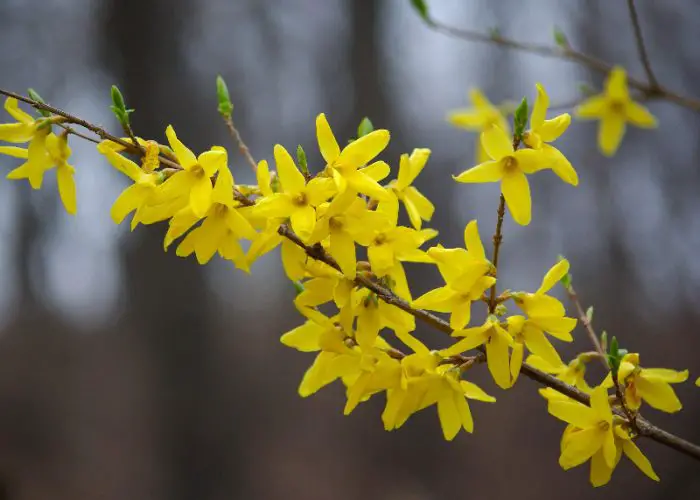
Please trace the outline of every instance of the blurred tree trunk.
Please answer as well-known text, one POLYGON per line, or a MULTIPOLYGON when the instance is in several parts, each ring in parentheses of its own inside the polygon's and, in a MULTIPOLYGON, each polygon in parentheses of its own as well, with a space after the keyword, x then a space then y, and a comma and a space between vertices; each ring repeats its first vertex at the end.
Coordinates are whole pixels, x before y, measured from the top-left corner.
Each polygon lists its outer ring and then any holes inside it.
MULTIPOLYGON (((154 397, 155 412, 158 418, 154 425, 162 463, 163 498, 184 500, 209 498, 225 474, 230 477, 231 471, 219 471, 224 446, 230 448, 231 443, 216 442, 206 424, 207 416, 216 411, 214 396, 217 387, 216 370, 208 360, 217 350, 212 324, 208 319, 207 309, 211 297, 205 283, 202 268, 192 259, 177 258, 173 249, 166 255, 162 248, 163 225, 144 228, 129 236, 129 249, 125 261, 130 323, 135 325, 158 375, 154 397)), ((108 71, 113 71, 129 107, 134 107, 133 125, 138 135, 164 140, 164 130, 169 122, 178 124, 177 131, 185 143, 192 144, 191 137, 198 132, 196 98, 186 64, 187 28, 196 25, 196 2, 189 0, 112 0, 105 9, 102 46, 108 71)))

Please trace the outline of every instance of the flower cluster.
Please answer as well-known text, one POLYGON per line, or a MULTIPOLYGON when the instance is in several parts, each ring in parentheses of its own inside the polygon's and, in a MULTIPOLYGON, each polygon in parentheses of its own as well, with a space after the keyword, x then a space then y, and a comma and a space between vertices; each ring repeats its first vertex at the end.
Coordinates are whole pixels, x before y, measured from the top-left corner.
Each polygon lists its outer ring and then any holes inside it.
MULTIPOLYGON (((528 176, 549 169, 568 185, 578 185, 578 173, 554 143, 572 123, 568 112, 548 118, 549 98, 543 86, 537 83, 535 103, 528 121, 526 101, 515 110, 512 130, 505 115, 476 90, 470 92, 475 108, 450 114, 452 124, 480 131, 477 164, 453 178, 460 183, 500 182, 502 195, 492 261, 487 255, 475 219, 464 227, 464 247, 448 248, 433 242, 439 233, 423 226, 432 219, 435 207, 413 184, 430 160, 431 150, 422 147, 401 155, 392 181, 390 164, 378 158, 390 142, 390 132, 363 123, 354 139, 342 147, 323 113, 316 116, 315 131, 322 164, 310 167, 300 146, 295 159, 282 144, 273 147, 274 169, 264 159, 256 164, 256 185, 236 184, 225 147, 215 146, 197 155, 180 140, 171 125, 166 130, 167 145, 134 136, 128 124, 128 112, 117 89, 115 106, 129 138, 110 137, 98 143, 97 151, 131 182, 114 202, 110 214, 117 225, 131 215, 130 228, 167 221, 164 249, 175 245, 178 257, 194 256, 203 265, 217 255, 248 273, 257 258, 279 247, 285 273, 298 290, 294 303, 304 322, 281 336, 283 345, 316 355, 298 387, 303 398, 338 380, 346 390, 345 415, 374 396, 383 395, 386 403, 381 418, 386 430, 399 429, 414 413, 435 406, 445 440, 453 440, 462 429, 473 433, 474 423, 468 400, 491 402, 496 400, 467 378, 469 371, 484 361, 496 386, 509 390, 517 381, 524 367, 568 384, 569 396, 550 388, 542 389, 550 414, 568 423, 562 438, 560 464, 565 470, 591 460, 591 481, 596 487, 608 482, 623 453, 652 479, 659 480, 651 465, 634 442, 637 437, 636 417, 643 402, 660 411, 677 412, 682 406, 670 384, 686 381, 688 372, 640 367, 639 355, 619 349, 616 341, 595 352, 584 352, 565 365, 555 347, 558 341, 570 342, 578 320, 567 316, 564 305, 551 293, 556 285, 570 281, 568 260, 562 258, 547 271, 535 292, 505 290, 499 294, 497 258, 505 207, 517 224, 528 225, 532 218, 532 202, 528 176), (445 283, 414 298, 404 267, 407 262, 434 266, 445 283), (432 350, 416 336, 416 317, 427 318, 452 336, 449 346, 432 350), (604 359, 611 372, 593 388, 585 380, 586 366, 592 359, 604 359), (487 313, 485 321, 472 321, 473 303, 481 304, 487 313), (519 314, 508 314, 511 304, 519 314)), ((0 145, 0 153, 26 160, 7 175, 11 179, 27 179, 34 190, 41 187, 44 173, 55 167, 60 196, 68 213, 76 213, 76 194, 70 157, 68 117, 48 114, 35 118, 19 109, 17 99, 8 98, 4 107, 17 122, 0 125, 0 141, 28 144, 27 148, 0 145)), ((580 105, 577 115, 601 118, 600 147, 608 155, 618 148, 627 121, 642 126, 653 126, 653 117, 628 96, 624 71, 616 67, 608 81, 605 94, 580 105)), ((231 108, 225 89, 220 86, 220 111, 230 119, 231 108)))

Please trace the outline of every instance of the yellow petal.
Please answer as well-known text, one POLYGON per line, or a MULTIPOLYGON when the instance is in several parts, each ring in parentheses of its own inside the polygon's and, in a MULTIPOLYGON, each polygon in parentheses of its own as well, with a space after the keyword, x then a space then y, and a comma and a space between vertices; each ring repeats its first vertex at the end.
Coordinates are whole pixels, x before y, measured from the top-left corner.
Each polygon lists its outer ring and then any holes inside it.
MULTIPOLYGON (((499 387, 507 390, 511 385, 508 342, 500 335, 494 332, 490 337, 489 341, 486 345, 487 363, 489 370, 494 380, 499 387)), ((496 330, 501 327, 493 326, 496 330)))
POLYGON ((138 181, 143 174, 142 170, 136 163, 116 152, 110 149, 105 149, 101 152, 107 159, 111 165, 134 181, 138 181))
POLYGON ((67 164, 65 164, 57 168, 56 174, 57 176, 57 183, 60 197, 67 212, 72 215, 76 214, 77 206, 76 185, 73 177, 74 169, 67 164))
POLYGON ((644 128, 654 128, 658 125, 655 117, 649 112, 647 108, 635 102, 631 101, 626 104, 626 112, 627 120, 634 125, 644 128))
POLYGON ((624 102, 629 99, 629 93, 627 83, 627 78, 626 71, 621 66, 615 66, 609 74, 605 84, 606 94, 608 98, 624 102))
POLYGON ((270 196, 272 193, 271 186, 270 188, 271 180, 270 173, 268 164, 266 160, 262 160, 257 164, 256 175, 257 182, 261 193, 264 196, 270 196))
POLYGON ((522 365, 524 352, 524 348, 523 344, 519 343, 515 343, 511 354, 510 363, 510 371, 512 383, 513 385, 517 381, 522 365))
POLYGON ((280 339, 281 343, 286 346, 294 348, 302 352, 314 352, 320 350, 319 342, 324 329, 313 321, 306 321, 304 324, 285 333, 280 339))
POLYGON ((433 203, 413 186, 409 186, 404 193, 404 203, 414 226, 417 230, 421 228, 420 220, 430 221, 435 209, 433 203))
POLYGON ((131 185, 122 192, 115 201, 111 208, 110 213, 112 219, 116 224, 120 224, 127 215, 132 211, 138 208, 142 202, 140 185, 131 185))
POLYGON ((469 322, 471 318, 471 301, 466 300, 456 305, 453 301, 452 309, 452 313, 450 316, 450 327, 454 330, 460 330, 464 328, 469 322))
POLYGON ((34 125, 29 125, 22 123, 10 123, 8 124, 0 124, 0 140, 13 143, 24 143, 30 141, 34 135, 35 129, 34 125))
POLYGON ((462 426, 460 414, 455 403, 452 391, 445 390, 442 396, 438 399, 437 408, 440 422, 444 437, 448 441, 453 440, 462 426))
POLYGON ((306 254, 305 250, 289 240, 285 238, 281 240, 281 256, 283 267, 287 276, 290 280, 295 281, 303 278, 305 274, 305 269, 304 264, 306 260, 306 254))
POLYGON ((578 119, 595 119, 600 118, 608 112, 608 102, 604 95, 596 95, 586 100, 575 109, 575 114, 578 119))
POLYGON ((559 460, 560 466, 566 470, 579 465, 583 463, 590 458, 602 447, 604 435, 597 427, 591 427, 571 434, 564 445, 559 460))
POLYGON ((316 220, 316 214, 313 207, 307 205, 302 207, 295 207, 295 209, 290 216, 292 229, 302 240, 307 241, 313 231, 316 220))
POLYGON ((12 146, 0 146, 0 154, 4 154, 10 156, 23 159, 28 159, 28 150, 25 148, 16 147, 12 146))
POLYGON ((591 458, 590 481, 593 487, 599 487, 609 483, 613 470, 606 462, 602 450, 600 450, 594 454, 591 458))
POLYGON ((363 173, 362 170, 356 170, 341 174, 349 187, 358 192, 380 201, 389 199, 390 198, 387 190, 380 185, 373 179, 369 176, 363 173))
POLYGON ((579 182, 578 174, 564 154, 555 147, 548 145, 544 145, 543 150, 547 155, 551 162, 551 168, 556 175, 565 182, 574 186, 577 186, 579 182))
POLYGON ((462 379, 459 383, 464 395, 468 398, 485 402, 495 402, 496 398, 485 393, 480 387, 473 383, 462 379))
POLYGON ((227 206, 231 206, 233 202, 233 196, 234 180, 229 168, 225 165, 223 165, 218 172, 212 194, 212 202, 222 204, 227 206))
POLYGON ((294 195, 303 191, 306 184, 304 176, 298 169, 289 153, 283 146, 276 144, 274 147, 274 156, 278 175, 283 189, 286 192, 294 195))
POLYGON ((553 366, 559 366, 563 363, 557 352, 549 341, 545 336, 542 331, 537 328, 527 325, 524 330, 525 342, 529 350, 534 354, 540 357, 553 366))
POLYGON ((459 334, 464 334, 462 339, 451 346, 440 351, 440 355, 446 357, 458 355, 475 348, 487 342, 489 338, 487 329, 480 327, 476 327, 463 330, 459 334))
POLYGON ((189 169, 197 164, 197 159, 194 153, 183 144, 178 138, 172 126, 170 124, 166 130, 166 137, 181 166, 186 169, 189 169))
POLYGON ((567 259, 562 259, 549 270, 544 277, 541 285, 536 292, 538 294, 543 294, 547 292, 560 282, 560 281, 569 271, 570 265, 567 259))
POLYGON ((590 408, 576 401, 570 400, 554 400, 549 402, 548 409, 549 413, 556 418, 582 429, 592 428, 597 426, 599 420, 595 412, 590 408))
POLYGON ((316 117, 316 131, 319 148, 322 155, 327 164, 331 164, 334 163, 340 154, 340 149, 324 113, 322 113, 316 117))
POLYGON ((484 130, 481 135, 481 142, 489 157, 494 160, 499 160, 512 154, 514 150, 513 149, 512 138, 508 136, 504 130, 494 124, 484 130))
POLYGON ((610 423, 612 422, 612 413, 609 401, 608 400, 608 392, 606 388, 598 385, 591 393, 590 400, 591 407, 595 412, 599 420, 601 420, 610 423))
POLYGON ((198 160, 198 164, 204 171, 207 177, 211 177, 221 169, 227 167, 227 153, 225 149, 218 146, 214 146, 211 151, 207 151, 199 155, 198 160))
POLYGON ((457 182, 468 183, 473 183, 496 182, 503 178, 503 172, 502 163, 499 161, 487 161, 469 169, 456 176, 452 176, 457 182))
POLYGON ((190 191, 190 205, 195 215, 199 217, 204 217, 206 214, 212 203, 212 192, 213 190, 210 178, 206 177, 200 177, 195 180, 190 191))
POLYGON ((389 142, 390 138, 390 134, 388 130, 378 129, 354 141, 345 147, 341 152, 337 160, 338 166, 357 168, 367 164, 381 152, 385 149, 389 142))
POLYGON ((349 234, 343 231, 332 231, 330 235, 330 245, 329 252, 340 266, 344 274, 348 277, 354 278, 356 273, 356 258, 355 245, 354 241, 349 234))
POLYGON ((465 226, 464 236, 465 246, 471 257, 481 260, 485 259, 486 257, 484 248, 478 232, 478 224, 476 220, 472 220, 465 226))
POLYGON ((35 120, 31 115, 24 111, 19 107, 19 102, 16 98, 8 97, 5 102, 4 107, 7 112, 15 119, 19 122, 27 124, 32 124, 35 120))
POLYGON ((390 173, 390 166, 386 162, 382 161, 376 161, 372 163, 361 169, 361 172, 376 181, 380 181, 386 178, 390 173))
POLYGON ((646 402, 651 406, 656 409, 670 413, 678 412, 682 409, 682 405, 673 389, 668 383, 648 380, 644 376, 642 371, 642 375, 636 378, 636 387, 637 391, 646 402))
POLYGON ((388 244, 384 243, 379 245, 374 244, 368 247, 368 256, 373 272, 381 276, 394 265, 395 255, 392 247, 388 244))
POLYGON ((543 141, 547 142, 551 142, 559 138, 568 128, 571 122, 571 116, 567 113, 563 113, 549 120, 545 120, 538 130, 538 133, 543 141))
POLYGON ((453 304, 453 300, 456 294, 450 287, 446 286, 429 291, 413 301, 411 305, 415 308, 420 309, 425 309, 445 313, 450 312, 453 304))
POLYGON ((659 381, 669 383, 680 383, 685 382, 688 378, 689 374, 688 370, 678 371, 670 369, 660 368, 647 368, 643 370, 643 377, 648 380, 653 381, 659 381))
POLYGON ((531 220, 531 201, 529 185, 524 173, 516 171, 504 177, 501 185, 501 189, 512 217, 519 225, 528 225, 531 220))
POLYGON ((544 88, 540 83, 536 83, 537 94, 530 120, 530 127, 539 133, 539 128, 544 124, 546 117, 546 113, 549 106, 549 98, 544 88))
POLYGON ((653 469, 652 465, 646 456, 641 451, 632 440, 627 440, 623 442, 622 447, 624 453, 642 472, 650 478, 658 482, 660 479, 653 469))
POLYGON ((598 132, 598 142, 602 153, 607 156, 611 156, 615 154, 624 135, 625 131, 625 121, 623 117, 617 114, 607 114, 601 120, 598 132))

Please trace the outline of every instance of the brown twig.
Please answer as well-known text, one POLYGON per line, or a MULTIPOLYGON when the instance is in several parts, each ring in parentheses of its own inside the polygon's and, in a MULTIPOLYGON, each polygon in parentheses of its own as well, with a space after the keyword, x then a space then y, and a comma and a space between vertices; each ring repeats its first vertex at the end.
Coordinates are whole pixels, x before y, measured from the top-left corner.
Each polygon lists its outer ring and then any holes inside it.
POLYGON ((234 141, 235 141, 239 151, 244 157, 254 173, 257 172, 257 163, 251 154, 249 149, 243 140, 238 130, 235 126, 231 117, 229 116, 224 116, 223 118, 229 132, 234 141))
MULTIPOLYGON (((369 289, 387 304, 393 305, 440 331, 449 334, 453 332, 448 322, 426 311, 412 308, 408 302, 395 294, 391 290, 362 274, 357 274, 355 281, 356 285, 369 289)), ((653 425, 640 417, 635 421, 639 434, 700 461, 700 446, 694 444, 653 425)), ((590 396, 550 374, 543 372, 524 362, 520 371, 527 377, 586 405, 590 405, 590 396)), ((131 144, 107 132, 103 129, 55 108, 11 92, 0 89, 0 94, 16 98, 33 106, 67 118, 69 122, 79 125, 93 132, 100 137, 120 144, 129 149, 134 149, 131 144)), ((337 262, 319 245, 307 246, 285 223, 278 228, 278 233, 303 249, 309 257, 325 263, 335 269, 342 272, 337 262)), ((244 198, 246 205, 253 205, 253 201, 238 193, 237 199, 244 198)), ((485 349, 481 345, 479 351, 483 354, 485 349)), ((176 168, 181 167, 175 163, 176 168)))
MULTIPOLYGON (((470 30, 453 27, 442 23, 433 19, 429 19, 428 25, 437 31, 457 38, 473 42, 489 43, 504 48, 556 59, 571 61, 582 65, 604 74, 608 73, 613 69, 614 65, 579 51, 569 46, 561 47, 521 42, 498 35, 493 35, 470 30)), ((648 82, 628 76, 628 85, 638 90, 648 99, 656 98, 666 100, 700 113, 700 99, 683 95, 656 83, 648 82)))
MULTIPOLYGON (((496 229, 493 238, 493 244, 494 248, 493 253, 493 260, 492 262, 497 274, 498 270, 499 253, 503 238, 502 233, 502 228, 505 212, 505 198, 503 194, 501 194, 499 204, 497 211, 497 220, 496 229)), ((497 286, 495 282, 490 290, 489 304, 489 314, 494 314, 497 304, 497 286)))
POLYGON ((646 48, 634 0, 627 0, 628 8, 633 27, 638 52, 645 71, 647 76, 648 82, 651 89, 655 90, 659 88, 659 83, 652 69, 649 57, 646 48))

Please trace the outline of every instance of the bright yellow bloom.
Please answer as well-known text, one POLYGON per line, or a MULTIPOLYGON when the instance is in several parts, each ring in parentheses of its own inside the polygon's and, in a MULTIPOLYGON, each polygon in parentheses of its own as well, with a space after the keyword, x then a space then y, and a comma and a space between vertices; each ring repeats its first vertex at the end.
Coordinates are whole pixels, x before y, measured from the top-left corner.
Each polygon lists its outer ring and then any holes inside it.
POLYGON ((546 119, 546 115, 549 105, 549 98, 543 86, 537 82, 537 96, 530 119, 530 128, 523 136, 523 142, 531 148, 539 149, 546 153, 552 161, 551 168, 563 181, 574 186, 578 185, 578 175, 568 159, 556 148, 548 143, 553 142, 565 132, 570 125, 571 117, 567 112, 550 119, 546 119))
MULTIPOLYGON (((450 123, 457 127, 472 131, 476 131, 480 133, 494 125, 499 127, 509 134, 510 130, 508 122, 506 118, 502 112, 488 100, 480 90, 476 88, 472 88, 469 92, 469 97, 473 107, 455 110, 449 113, 447 118, 450 123)), ((489 160, 489 157, 485 150, 479 137, 477 137, 476 146, 476 163, 480 164, 489 160)))
MULTIPOLYGON (((614 464, 611 468, 605 460, 603 449, 598 450, 591 458, 590 477, 591 484, 595 487, 603 486, 608 483, 614 470, 623 454, 627 456, 642 472, 655 481, 659 481, 659 478, 654 471, 648 459, 634 443, 630 434, 621 424, 614 423, 614 434, 616 450, 616 455, 614 464)), ((572 434, 580 431, 572 426, 568 426, 564 433, 563 442, 566 440, 567 433, 572 434)))
POLYGON ((412 302, 412 307, 446 313, 451 313, 450 320, 450 327, 456 330, 462 329, 469 323, 471 311, 471 302, 480 299, 483 293, 496 283, 496 278, 485 275, 491 270, 492 266, 485 256, 484 248, 479 236, 477 223, 475 220, 466 225, 464 233, 465 249, 446 249, 439 247, 432 247, 427 254, 434 259, 446 284, 442 287, 430 291, 412 302))
MULTIPOLYGON (((688 375, 688 370, 680 371, 662 368, 642 368, 639 363, 639 353, 628 353, 623 357, 618 370, 618 382, 624 386, 624 395, 627 406, 634 411, 639 409, 643 400, 655 409, 674 414, 682 409, 682 405, 670 384, 686 382, 688 375)), ((611 376, 609 373, 604 383, 607 387, 613 386, 611 376)))
POLYGON ((367 240, 386 225, 386 217, 380 212, 368 210, 366 202, 349 189, 336 196, 330 204, 323 204, 319 209, 320 216, 316 223, 314 231, 309 240, 309 244, 327 240, 327 250, 339 265, 346 276, 355 278, 356 270, 356 253, 355 242, 361 240, 367 240))
POLYGON ((551 415, 572 425, 580 430, 566 434, 562 440, 562 450, 559 463, 565 470, 580 465, 589 459, 597 452, 602 449, 605 464, 610 468, 614 467, 617 453, 613 429, 613 414, 609 403, 607 390, 602 386, 594 388, 590 396, 590 407, 573 400, 551 400, 548 405, 548 410, 551 415))
POLYGON ((274 148, 274 155, 278 174, 282 191, 262 198, 253 210, 258 217, 270 217, 274 218, 289 217, 291 222, 291 227, 300 238, 305 241, 312 235, 316 222, 316 208, 334 194, 335 188, 333 181, 327 178, 319 177, 313 179, 307 184, 305 177, 298 169, 290 155, 284 147, 278 144, 274 148))
MULTIPOLYGON (((157 187, 160 181, 161 175, 153 173, 147 173, 134 162, 116 152, 114 148, 109 147, 99 144, 98 149, 116 169, 128 176, 134 183, 122 192, 112 206, 110 214, 115 224, 120 224, 127 215, 135 210, 131 223, 131 231, 142 221, 143 214, 148 204, 156 199, 157 187)), ((147 148, 144 160, 158 154, 157 144, 153 143, 147 148)))
POLYGON ((423 149, 414 149, 410 156, 407 154, 402 154, 400 160, 398 178, 390 183, 388 186, 393 194, 404 204, 410 220, 414 228, 420 230, 422 225, 422 220, 428 221, 432 218, 435 208, 428 198, 427 198, 411 184, 420 173, 424 167, 431 153, 429 149, 421 148, 423 149))
MULTIPOLYGON (((238 205, 233 198, 234 179, 229 169, 225 164, 218 169, 218 174, 212 196, 212 203, 205 215, 205 219, 200 226, 190 231, 177 248, 177 256, 185 257, 195 253, 199 264, 206 264, 217 251, 222 258, 232 261, 237 267, 247 272, 249 268, 247 260, 239 242, 240 238, 254 239, 256 235, 255 230, 237 209, 238 205)), ((165 240, 167 245, 188 230, 198 219, 193 213, 191 207, 186 207, 171 219, 168 233, 165 240)))
POLYGON ((548 406, 549 413, 569 424, 562 437, 560 463, 565 470, 575 467, 591 458, 591 483, 596 487, 607 483, 622 454, 626 454, 644 473, 654 480, 659 481, 649 462, 633 442, 628 432, 614 419, 608 399, 607 390, 600 385, 591 392, 590 407, 570 399, 551 399, 548 406))
MULTIPOLYGON (((284 220, 283 216, 277 219, 266 217, 261 217, 256 214, 255 207, 241 208, 241 211, 252 222, 255 227, 263 229, 252 242, 247 254, 247 260, 251 264, 261 256, 275 248, 282 243, 284 239, 278 232, 279 227, 284 220)), ((265 198, 273 194, 271 183, 272 177, 270 173, 268 164, 266 160, 262 160, 257 164, 256 175, 259 193, 265 198)))
POLYGON ((398 200, 394 197, 390 197, 378 204, 377 213, 384 215, 383 221, 379 227, 368 227, 367 230, 356 234, 357 241, 361 246, 366 246, 369 260, 373 273, 380 277, 388 275, 397 278, 390 272, 398 266, 401 267, 399 280, 405 280, 400 262, 431 262, 424 251, 418 249, 422 244, 437 235, 436 231, 429 229, 418 231, 408 227, 398 226, 398 200))
POLYGON ((226 151, 220 147, 215 147, 197 156, 178 139, 173 128, 169 124, 166 133, 169 143, 183 170, 177 172, 167 179, 161 186, 162 195, 166 199, 173 199, 185 195, 189 198, 189 203, 195 215, 200 218, 205 216, 212 203, 212 186, 211 177, 218 172, 220 168, 226 165, 227 159, 226 151))
POLYGON ((13 180, 28 179, 33 189, 39 189, 43 182, 43 176, 46 171, 55 167, 58 190, 63 204, 67 212, 74 215, 77 210, 76 188, 74 178, 75 168, 67 162, 72 152, 64 135, 47 134, 39 131, 34 136, 27 149, 6 147, 0 149, 0 154, 6 149, 6 154, 27 159, 25 163, 8 173, 7 178, 13 180))
MULTIPOLYGON (((16 123, 0 124, 0 140, 12 143, 23 143, 31 141, 39 131, 39 126, 48 121, 42 117, 36 119, 29 114, 20 109, 18 100, 14 98, 8 97, 5 102, 4 107, 7 112, 17 121, 16 123)), ((47 126, 41 134, 46 135, 51 131, 47 126)))
POLYGON ((387 402, 382 418, 386 431, 398 428, 414 413, 430 406, 436 404, 439 418, 445 439, 452 441, 461 428, 471 433, 473 429, 473 420, 466 398, 494 403, 495 399, 487 394, 476 385, 460 378, 459 368, 448 365, 440 365, 440 356, 432 352, 420 341, 405 331, 397 330, 395 335, 415 352, 401 359, 401 383, 387 391, 387 402))
MULTIPOLYGON (((355 140, 341 150, 324 114, 317 115, 316 124, 317 139, 320 151, 329 168, 340 193, 344 192, 348 188, 378 200, 388 199, 388 194, 384 188, 377 183, 377 178, 369 174, 380 170, 369 171, 361 168, 366 165, 387 147, 390 137, 389 131, 382 129, 375 130, 355 140)), ((385 166, 388 176, 388 166, 383 162, 376 162, 370 166, 378 164, 385 166)))
MULTIPOLYGON (((552 374, 567 384, 572 385, 576 387, 583 392, 590 393, 592 389, 585 380, 586 364, 590 360, 590 356, 583 354, 575 358, 567 364, 552 365, 539 356, 533 355, 528 356, 526 362, 539 370, 552 374)), ((556 394, 560 394, 552 389, 540 389, 540 394, 546 398, 554 391, 556 394)))
POLYGON ((356 341, 362 348, 367 349, 374 345, 381 329, 387 327, 393 330, 413 331, 416 327, 415 317, 399 308, 380 299, 370 290, 362 288, 352 291, 352 308, 353 316, 357 317, 357 322, 355 336, 356 341))
POLYGON ((454 177, 457 182, 468 183, 501 182, 501 190, 513 218, 518 224, 527 225, 531 219, 531 201, 530 190, 526 175, 551 166, 552 160, 542 150, 528 149, 522 149, 514 150, 512 140, 502 128, 493 125, 481 134, 481 141, 487 153, 491 160, 480 164, 454 177))
POLYGON ((511 387, 512 383, 509 364, 509 347, 513 344, 513 340, 509 333, 501 326, 497 318, 490 316, 482 326, 454 331, 451 335, 463 338, 447 349, 443 349, 440 353, 443 357, 454 356, 475 348, 481 345, 485 345, 486 349, 488 368, 496 384, 505 389, 511 387))
POLYGON ((622 67, 616 66, 610 73, 606 82, 604 93, 589 98, 575 109, 576 117, 582 119, 599 119, 600 123, 598 131, 598 144, 601 152, 607 156, 611 156, 615 154, 624 135, 627 122, 643 128, 655 128, 657 124, 656 118, 642 105, 633 101, 629 94, 626 71, 622 67))

